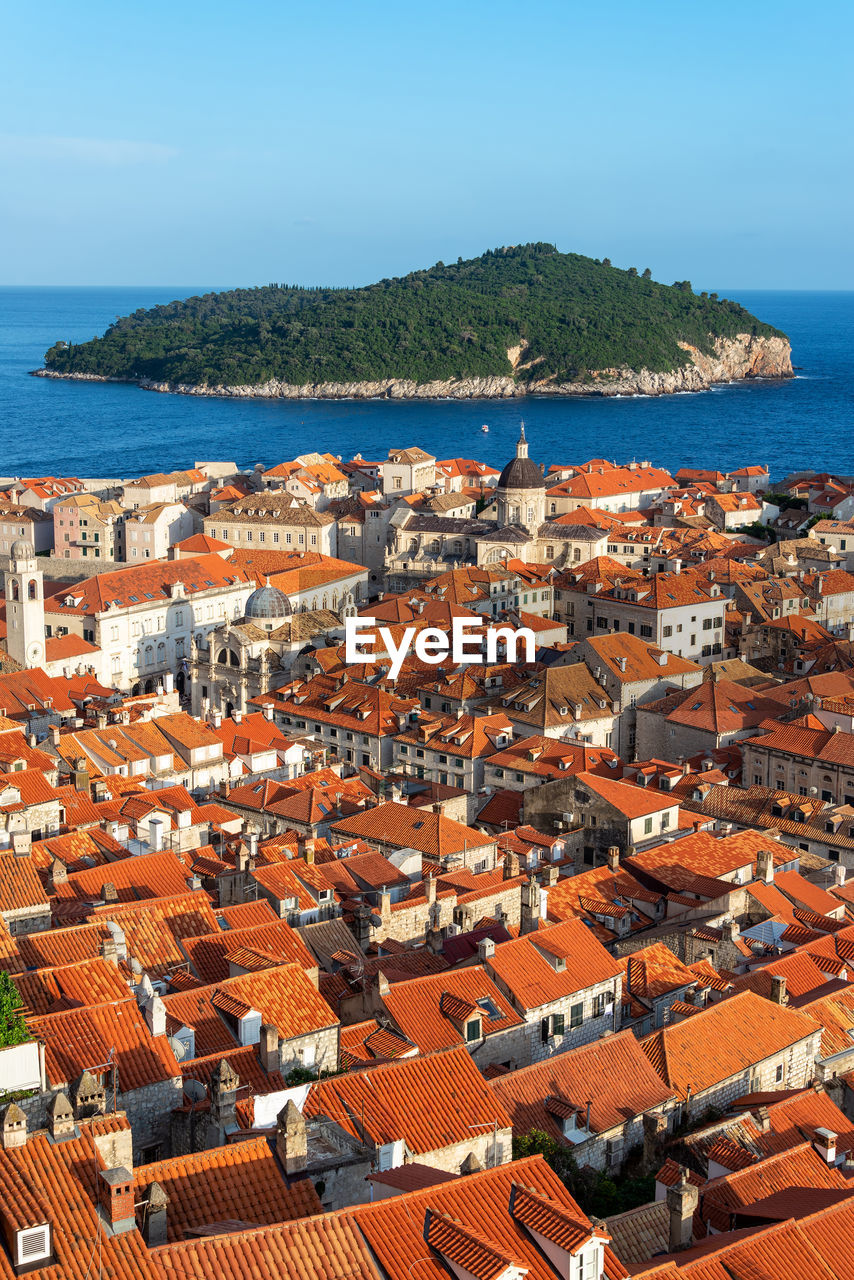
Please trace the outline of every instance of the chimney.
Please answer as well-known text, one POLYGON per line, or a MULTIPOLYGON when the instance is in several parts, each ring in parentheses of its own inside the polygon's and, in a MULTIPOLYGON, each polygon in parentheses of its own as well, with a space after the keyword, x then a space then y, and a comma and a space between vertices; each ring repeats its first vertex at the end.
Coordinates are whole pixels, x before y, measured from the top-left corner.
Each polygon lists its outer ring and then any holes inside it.
POLYGON ((674 1253, 689 1247, 693 1239, 693 1215, 698 1205, 699 1197, 698 1188, 688 1181, 687 1170, 683 1169, 679 1183, 667 1189, 666 1198, 669 1214, 669 1237, 668 1252, 674 1253))
POLYGON ((118 894, 115 885, 111 882, 105 882, 101 888, 101 898, 104 905, 118 903, 118 894))
POLYGON ((101 958, 107 962, 117 966, 119 961, 116 939, 110 931, 103 939, 101 945, 101 958))
POLYGON ((732 942, 740 935, 740 928, 736 922, 731 919, 728 919, 721 922, 720 928, 722 940, 732 942))
POLYGON ((63 1092, 59 1092, 52 1097, 47 1109, 48 1113, 48 1125, 50 1136, 53 1141, 60 1141, 76 1136, 76 1130, 73 1110, 67 1095, 63 1092))
POLYGON ((840 887, 844 886, 846 879, 846 869, 844 865, 840 864, 836 864, 834 868, 834 882, 836 886, 840 887))
POLYGON ((142 1233, 145 1244, 150 1248, 165 1245, 167 1241, 167 1214, 169 1198, 158 1182, 154 1181, 146 1188, 143 1212, 142 1233))
POLYGON ((270 1073, 279 1071, 280 1065, 278 1028, 270 1024, 263 1024, 260 1031, 259 1052, 262 1066, 265 1072, 270 1073))
POLYGON ((787 984, 787 980, 785 975, 771 975, 771 987, 770 998, 773 1003, 783 1006, 788 1005, 787 984))
POLYGON ((277 1119, 276 1153, 287 1177, 305 1170, 307 1165, 307 1141, 306 1122, 293 1100, 289 1099, 287 1103, 279 1113, 277 1119))
POLYGON ((254 829, 247 832, 248 844, 248 852, 250 864, 257 862, 258 852, 258 832, 254 829))
POLYGON ((216 730, 220 729, 222 725, 222 712, 218 710, 212 713, 211 720, 212 727, 216 730))
POLYGON ((477 946, 479 962, 483 963, 494 956, 495 952, 495 944, 493 939, 488 936, 479 940, 477 946))
POLYGON ((430 908, 436 903, 437 886, 436 877, 428 876, 424 881, 424 885, 426 901, 430 908))
POLYGON ((70 1098, 76 1119, 86 1118, 105 1113, 105 1087, 88 1071, 84 1071, 72 1085, 70 1098))
POLYGON ((146 1002, 144 1013, 145 1019, 152 1036, 162 1036, 166 1034, 166 1008, 162 999, 156 993, 146 1002))
POLYGON ((505 855, 504 863, 503 878, 505 880, 513 879, 519 876, 520 872, 519 856, 514 852, 510 852, 505 855))
POLYGON ((557 883, 559 876, 558 868, 553 865, 548 865, 542 872, 540 876, 540 884, 544 887, 552 887, 557 883))
POLYGON ((539 927, 540 911, 540 888, 535 877, 531 876, 521 887, 520 935, 522 935, 536 931, 539 927))
POLYGON ((756 874, 757 878, 767 884, 771 884, 774 879, 774 856, 772 850, 758 850, 756 861, 756 874))
POLYGON ((171 672, 167 672, 164 676, 163 681, 165 693, 170 694, 174 691, 174 677, 171 672))
POLYGON ((643 1135, 643 1159, 644 1167, 648 1169, 654 1168, 659 1155, 660 1144, 667 1132, 667 1118, 664 1114, 648 1112, 642 1115, 643 1135))
POLYGON ((67 867, 60 859, 54 857, 50 865, 49 874, 49 889, 57 885, 66 883, 68 878, 67 867))
POLYGON ((263 708, 263 715, 266 721, 273 721, 274 717, 274 709, 272 704, 265 704, 263 708))
POLYGON ((122 1234, 135 1229, 134 1203, 135 1199, 135 1182, 132 1174, 124 1167, 100 1170, 98 1181, 98 1191, 101 1217, 109 1228, 111 1235, 122 1234))
POLYGON ((236 1102, 239 1085, 239 1076, 224 1058, 212 1074, 209 1087, 210 1103, 210 1119, 213 1141, 210 1145, 224 1145, 226 1133, 237 1128, 236 1102))
POLYGON ((148 831, 149 831, 148 839, 149 847, 152 852, 157 852, 162 851, 163 847, 164 822, 161 818, 152 817, 149 821, 148 831))
POLYGON ((838 1134, 824 1127, 820 1127, 815 1130, 814 1145, 817 1152, 827 1164, 834 1165, 836 1161, 838 1134))
POLYGON ((242 722, 242 711, 236 710, 232 712, 232 718, 233 722, 238 725, 242 722))
POLYGON ((615 874, 620 870, 620 856, 619 847, 611 845, 607 851, 607 864, 610 871, 615 874))
POLYGON ((25 1146, 27 1141, 27 1118, 24 1111, 13 1101, 4 1110, 0 1124, 0 1142, 4 1151, 25 1146))

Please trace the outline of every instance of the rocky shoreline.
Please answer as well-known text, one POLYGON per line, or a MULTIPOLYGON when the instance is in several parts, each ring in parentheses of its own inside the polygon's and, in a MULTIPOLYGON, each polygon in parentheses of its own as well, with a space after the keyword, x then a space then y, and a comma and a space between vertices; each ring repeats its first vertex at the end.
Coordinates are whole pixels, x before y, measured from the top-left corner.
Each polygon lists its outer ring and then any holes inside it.
POLYGON ((44 368, 32 371, 34 376, 65 380, 135 383, 144 389, 165 393, 232 398, 295 399, 505 399, 532 395, 593 396, 654 396, 707 390, 710 386, 748 379, 780 379, 792 377, 791 347, 786 338, 746 335, 715 339, 715 354, 708 355, 685 343, 679 344, 690 355, 690 363, 666 372, 627 369, 606 369, 592 372, 590 381, 562 383, 531 377, 524 381, 512 376, 479 377, 422 383, 401 379, 389 379, 375 382, 321 383, 298 386, 275 380, 259 385, 199 385, 130 378, 116 378, 84 373, 64 373, 44 368))

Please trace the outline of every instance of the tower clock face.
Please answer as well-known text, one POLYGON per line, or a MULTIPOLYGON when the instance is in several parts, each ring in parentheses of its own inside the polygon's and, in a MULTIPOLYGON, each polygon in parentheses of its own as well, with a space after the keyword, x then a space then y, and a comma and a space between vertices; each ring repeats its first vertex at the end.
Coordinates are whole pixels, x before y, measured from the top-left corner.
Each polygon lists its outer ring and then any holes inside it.
POLYGON ((34 664, 41 660, 43 653, 43 647, 40 642, 34 641, 27 647, 27 657, 28 661, 34 664))

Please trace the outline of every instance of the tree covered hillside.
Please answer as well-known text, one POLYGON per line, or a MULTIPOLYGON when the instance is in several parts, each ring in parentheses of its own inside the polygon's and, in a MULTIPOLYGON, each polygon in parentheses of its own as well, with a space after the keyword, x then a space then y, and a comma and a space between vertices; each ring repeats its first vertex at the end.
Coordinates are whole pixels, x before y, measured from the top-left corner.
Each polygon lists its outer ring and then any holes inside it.
POLYGON ((133 313, 110 326, 104 336, 79 345, 57 343, 45 354, 46 367, 56 371, 201 384, 251 385, 277 379, 292 384, 409 379, 418 382, 513 373, 507 350, 527 342, 516 377, 523 381, 553 376, 558 381, 583 380, 591 370, 622 367, 663 372, 687 363, 688 356, 676 345, 681 339, 709 353, 715 336, 778 334, 735 303, 693 293, 688 281, 665 286, 642 274, 538 243, 490 251, 478 258, 430 268, 357 289, 310 289, 278 285, 210 294, 133 313))

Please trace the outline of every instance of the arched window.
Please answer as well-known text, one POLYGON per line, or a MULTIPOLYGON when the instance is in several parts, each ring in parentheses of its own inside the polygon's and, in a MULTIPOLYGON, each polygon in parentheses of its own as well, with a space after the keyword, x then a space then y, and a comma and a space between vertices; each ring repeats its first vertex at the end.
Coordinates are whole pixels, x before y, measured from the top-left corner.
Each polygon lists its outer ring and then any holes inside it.
POLYGON ((30 580, 28 584, 28 598, 35 601, 38 597, 38 592, 36 580, 30 580))
POLYGON ((229 662, 232 667, 238 667, 240 664, 238 655, 233 651, 229 650, 229 662))
POLYGON ((158 664, 161 664, 165 662, 165 643, 160 642, 157 647, 157 656, 158 664))
POLYGON ((154 660, 154 650, 152 645, 147 645, 145 649, 145 665, 148 666, 152 665, 154 660))
POLYGON ((224 648, 219 651, 217 662, 221 664, 227 664, 228 660, 228 651, 224 648))
POLYGON ((19 584, 17 579, 12 579, 11 584, 11 600, 17 601, 20 599, 19 584))

